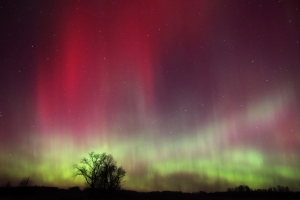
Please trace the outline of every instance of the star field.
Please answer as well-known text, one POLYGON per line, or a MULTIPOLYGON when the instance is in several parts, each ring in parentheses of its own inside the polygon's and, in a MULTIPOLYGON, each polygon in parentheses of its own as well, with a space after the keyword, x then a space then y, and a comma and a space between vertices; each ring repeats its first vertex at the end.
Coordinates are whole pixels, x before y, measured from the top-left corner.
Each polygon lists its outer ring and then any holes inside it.
POLYGON ((135 0, 129 1, 89 0, 44 1, 31 0, 27 1, 0 1, 1 40, 0 62, 0 185, 10 181, 15 185, 24 177, 29 177, 38 185, 65 187, 77 185, 84 187, 84 179, 72 178, 72 166, 90 151, 110 153, 127 172, 123 188, 144 191, 180 190, 189 192, 225 190, 242 184, 255 188, 266 188, 280 185, 287 186, 292 190, 300 190, 300 107, 298 102, 300 95, 300 5, 299 1, 219 0, 135 0))

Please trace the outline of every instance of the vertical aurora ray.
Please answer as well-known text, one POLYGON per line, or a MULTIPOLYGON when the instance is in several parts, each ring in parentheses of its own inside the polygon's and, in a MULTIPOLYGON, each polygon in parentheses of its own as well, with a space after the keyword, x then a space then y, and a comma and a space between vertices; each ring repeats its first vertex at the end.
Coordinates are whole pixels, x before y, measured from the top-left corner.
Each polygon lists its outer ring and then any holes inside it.
MULTIPOLYGON (((72 166, 90 151, 110 153, 127 172, 124 188, 143 191, 159 190, 206 191, 224 190, 244 183, 253 188, 265 188, 278 185, 287 185, 293 190, 300 190, 300 156, 299 97, 299 59, 295 52, 299 52, 297 27, 293 24, 299 14, 288 2, 284 4, 291 14, 287 14, 277 2, 269 5, 252 2, 246 5, 242 2, 165 0, 135 1, 55 1, 35 6, 34 39, 32 62, 33 68, 28 77, 33 88, 18 95, 22 88, 10 88, 1 104, 0 131, 0 180, 13 180, 15 184, 25 176, 30 176, 35 184, 67 187, 75 185, 84 186, 84 182, 81 178, 72 179, 72 166), (268 22, 273 20, 282 28, 268 22)), ((13 70, 19 69, 14 65, 13 70)))

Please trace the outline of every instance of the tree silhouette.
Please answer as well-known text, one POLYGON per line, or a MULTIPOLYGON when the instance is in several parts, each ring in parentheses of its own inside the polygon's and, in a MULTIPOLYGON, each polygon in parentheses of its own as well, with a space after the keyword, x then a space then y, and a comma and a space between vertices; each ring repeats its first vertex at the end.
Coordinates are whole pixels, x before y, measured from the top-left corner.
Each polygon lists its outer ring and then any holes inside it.
POLYGON ((20 181, 19 186, 20 187, 25 187, 30 186, 32 182, 31 181, 29 177, 25 177, 27 178, 24 178, 20 181))
POLYGON ((83 176, 86 182, 90 187, 93 192, 95 188, 99 188, 105 190, 113 190, 121 188, 121 182, 126 173, 122 167, 117 167, 116 162, 111 155, 105 153, 101 154, 95 154, 94 152, 90 152, 88 158, 82 158, 79 165, 75 164, 73 167, 75 171, 74 173, 74 177, 79 176, 77 175, 83 176))
POLYGON ((229 188, 228 187, 227 192, 251 192, 252 191, 250 187, 246 185, 240 185, 240 186, 233 188, 229 188))

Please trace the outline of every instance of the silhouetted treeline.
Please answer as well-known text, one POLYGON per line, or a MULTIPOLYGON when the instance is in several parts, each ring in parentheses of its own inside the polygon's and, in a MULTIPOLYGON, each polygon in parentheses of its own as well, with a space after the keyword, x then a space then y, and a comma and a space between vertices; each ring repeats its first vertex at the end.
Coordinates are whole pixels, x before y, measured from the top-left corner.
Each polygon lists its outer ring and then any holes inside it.
POLYGON ((285 186, 281 186, 279 185, 276 187, 271 187, 267 189, 258 189, 254 190, 249 187, 250 186, 244 185, 240 185, 240 186, 233 188, 229 188, 228 187, 227 192, 290 192, 289 187, 285 186))
POLYGON ((144 192, 140 192, 128 190, 118 190, 114 191, 102 190, 96 190, 92 193, 90 188, 82 190, 78 187, 71 187, 68 189, 60 189, 56 187, 49 187, 31 186, 26 187, 4 187, 0 188, 0 200, 3 197, 9 197, 9 199, 18 199, 21 197, 31 197, 59 199, 85 199, 89 199, 91 195, 97 199, 164 199, 189 199, 193 200, 200 199, 217 199, 240 198, 255 199, 259 198, 261 199, 265 198, 278 199, 300 199, 300 192, 286 192, 286 187, 281 187, 276 187, 276 192, 273 187, 272 190, 264 189, 253 190, 247 186, 240 186, 233 188, 229 191, 225 192, 213 192, 209 193, 202 191, 195 193, 186 193, 179 191, 162 191, 144 192), (285 191, 278 191, 285 189, 285 191))

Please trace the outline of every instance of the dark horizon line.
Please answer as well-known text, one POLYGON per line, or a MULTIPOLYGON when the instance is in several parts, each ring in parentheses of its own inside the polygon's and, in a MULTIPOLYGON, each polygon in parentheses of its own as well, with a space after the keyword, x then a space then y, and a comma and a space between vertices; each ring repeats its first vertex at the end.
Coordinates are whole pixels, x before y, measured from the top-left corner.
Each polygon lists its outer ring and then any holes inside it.
MULTIPOLYGON (((190 194, 207 193, 205 194, 214 193, 247 193, 254 192, 261 193, 265 192, 272 193, 300 193, 300 190, 295 191, 291 190, 290 191, 288 186, 284 186, 278 185, 273 187, 253 189, 246 185, 241 185, 231 188, 227 188, 227 191, 213 191, 209 192, 207 191, 201 190, 194 192, 186 192, 179 190, 162 190, 142 191, 136 190, 123 188, 115 190, 106 190, 99 188, 95 188, 95 191, 108 192, 124 192, 143 193, 181 193, 190 194), (244 187, 248 187, 249 190, 238 190, 241 186, 244 187), (282 190, 280 192, 279 187, 283 188, 287 188, 286 192, 282 190)), ((27 190, 25 189, 34 188, 47 190, 66 191, 74 191, 83 192, 91 190, 91 188, 90 187, 86 187, 82 189, 81 188, 80 186, 60 187, 54 186, 37 185, 23 186, 15 186, 11 185, 9 186, 1 185, 0 189, 22 189, 27 190)))

